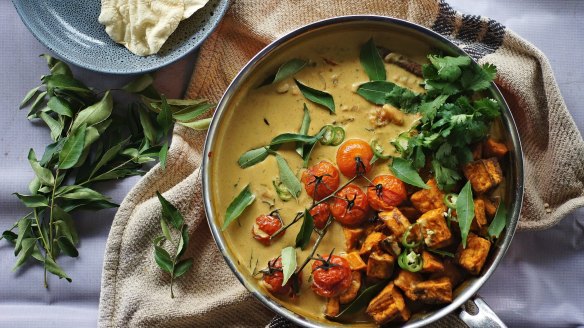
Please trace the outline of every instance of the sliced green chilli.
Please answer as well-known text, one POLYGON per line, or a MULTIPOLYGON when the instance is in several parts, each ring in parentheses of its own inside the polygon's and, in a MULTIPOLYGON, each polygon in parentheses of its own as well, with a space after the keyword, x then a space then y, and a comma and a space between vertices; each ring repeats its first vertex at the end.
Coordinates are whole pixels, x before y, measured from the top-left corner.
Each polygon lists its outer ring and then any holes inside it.
POLYGON ((334 126, 330 125, 325 125, 321 130, 322 134, 323 133, 321 138, 320 139, 321 144, 324 145, 331 145, 334 138, 334 126))
POLYGON ((342 127, 338 126, 334 126, 336 127, 333 127, 333 133, 334 133, 332 141, 330 145, 333 146, 337 146, 341 144, 344 140, 346 135, 345 131, 342 127))
POLYGON ((390 155, 384 154, 384 149, 379 143, 376 139, 373 139, 370 144, 371 147, 375 156, 380 159, 389 159, 390 157, 390 155))
POLYGON ((443 201, 446 206, 451 209, 456 209, 456 204, 455 206, 458 196, 458 195, 454 193, 449 193, 445 195, 443 201))
POLYGON ((418 224, 411 224, 404 233, 401 238, 401 242, 404 247, 408 248, 412 248, 416 247, 420 245, 422 241, 421 239, 416 241, 409 242, 408 240, 411 233, 411 230, 418 224))
POLYGON ((292 195, 289 191, 283 184, 281 181, 277 180, 273 180, 272 183, 274 187, 279 198, 283 201, 288 201, 292 199, 292 195))
POLYGON ((413 250, 408 248, 401 253, 398 258, 398 265, 403 269, 412 272, 417 272, 421 270, 423 266, 423 260, 421 256, 413 251, 413 250))

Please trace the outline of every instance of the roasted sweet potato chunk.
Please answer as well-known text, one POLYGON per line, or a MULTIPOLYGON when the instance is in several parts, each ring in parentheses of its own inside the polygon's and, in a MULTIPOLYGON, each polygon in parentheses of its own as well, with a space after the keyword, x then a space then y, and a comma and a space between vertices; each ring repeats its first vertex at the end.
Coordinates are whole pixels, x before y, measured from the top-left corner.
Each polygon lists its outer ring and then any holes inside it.
POLYGON ((418 300, 430 304, 437 304, 450 303, 452 300, 452 285, 450 280, 446 277, 442 277, 435 280, 429 280, 420 282, 415 284, 412 293, 416 295, 418 300))
POLYGON ((359 254, 364 257, 368 256, 371 252, 377 251, 379 249, 379 245, 382 240, 386 238, 386 235, 380 232, 372 232, 371 234, 367 235, 367 236, 362 245, 359 254))
POLYGON ((355 250, 359 247, 358 246, 360 240, 364 234, 364 230, 360 228, 349 228, 343 227, 343 232, 345 239, 346 250, 349 251, 355 250))
POLYGON ((488 158, 489 157, 495 157, 499 158, 499 159, 503 157, 507 154, 509 150, 507 146, 505 144, 498 142, 491 138, 488 138, 484 143, 483 150, 484 148, 484 156, 488 158))
POLYGON ((423 264, 422 268, 422 272, 438 272, 444 270, 444 266, 440 259, 429 252, 427 251, 423 251, 422 254, 423 264))
POLYGON ((394 263, 395 261, 394 257, 388 254, 379 252, 373 252, 369 257, 367 264, 367 269, 366 274, 369 278, 380 279, 386 279, 390 278, 393 272, 394 263))
POLYGON ((414 222, 419 218, 422 213, 416 208, 412 206, 403 206, 398 208, 400 210, 402 214, 406 216, 410 222, 414 222))
POLYGON ((351 270, 356 271, 363 270, 367 268, 367 265, 363 260, 357 251, 356 251, 348 253, 344 256, 345 258, 349 263, 351 270))
POLYGON ((446 277, 451 281, 452 288, 456 288, 464 279, 465 275, 464 271, 454 262, 456 260, 450 258, 445 260, 443 265, 445 270, 432 274, 431 279, 435 279, 439 278, 446 277))
POLYGON ((497 159, 495 158, 490 158, 488 159, 483 159, 471 162, 463 166, 463 171, 465 176, 470 182, 474 191, 480 194, 488 191, 500 184, 503 179, 503 175, 497 159))
POLYGON ((422 281, 422 276, 419 274, 404 270, 400 270, 397 276, 394 281, 394 284, 402 290, 409 299, 416 301, 418 296, 413 293, 414 286, 418 283, 422 281))
POLYGON ((339 296, 339 300, 340 304, 347 304, 353 301, 356 297, 361 287, 362 280, 361 273, 357 271, 353 271, 352 274, 352 281, 350 286, 345 292, 340 295, 339 296))
POLYGON ((481 199, 475 199, 474 202, 474 212, 475 216, 472 222, 470 227, 471 231, 478 233, 480 233, 483 228, 488 224, 486 214, 485 206, 485 202, 481 199))
POLYGON ((478 236, 473 233, 468 234, 466 249, 460 245, 456 254, 456 259, 458 264, 472 274, 477 275, 479 274, 485 262, 489 252, 491 244, 488 240, 478 236))
POLYGON ((424 237, 424 241, 429 248, 441 248, 449 245, 452 241, 452 235, 444 217, 445 208, 441 207, 424 213, 417 221, 422 226, 422 233, 424 237))
POLYGON ((391 321, 407 321, 410 317, 410 312, 406 305, 406 304, 402 295, 393 283, 389 283, 369 304, 366 311, 378 325, 381 325, 391 321))
POLYGON ((483 201, 485 207, 485 211, 486 215, 489 220, 493 218, 495 216, 498 204, 498 199, 491 199, 483 195, 478 198, 483 201))
POLYGON ((400 238, 410 225, 410 222, 406 216, 404 216, 398 208, 394 208, 390 211, 385 211, 378 214, 379 218, 384 222, 390 232, 390 234, 396 238, 400 238))
POLYGON ((410 199, 415 208, 424 213, 431 210, 443 207, 444 205, 443 200, 444 194, 438 187, 435 179, 433 178, 428 180, 426 184, 431 188, 429 189, 423 189, 418 191, 413 194, 410 199))

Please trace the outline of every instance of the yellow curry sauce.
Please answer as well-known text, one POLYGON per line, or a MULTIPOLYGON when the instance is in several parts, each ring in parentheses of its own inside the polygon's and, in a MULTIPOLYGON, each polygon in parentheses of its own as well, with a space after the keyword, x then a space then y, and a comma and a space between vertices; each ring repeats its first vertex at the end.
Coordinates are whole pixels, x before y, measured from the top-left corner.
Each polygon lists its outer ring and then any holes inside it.
MULTIPOLYGON (((326 124, 339 125, 346 130, 346 139, 359 138, 368 142, 376 138, 387 153, 397 156, 389 142, 415 125, 419 116, 403 114, 403 125, 390 124, 377 128, 371 121, 371 112, 377 107, 354 92, 356 85, 369 80, 359 61, 359 48, 371 35, 348 32, 335 37, 321 38, 300 47, 301 51, 288 53, 279 63, 295 57, 307 60, 311 63, 293 77, 310 87, 330 93, 334 98, 336 106, 336 115, 330 114, 328 109, 310 102, 299 92, 291 76, 280 83, 257 88, 259 78, 246 84, 236 97, 228 111, 218 134, 217 145, 212 154, 212 195, 219 226, 225 217, 225 210, 233 199, 248 183, 257 200, 224 232, 227 244, 233 253, 242 273, 250 276, 266 266, 269 260, 278 256, 282 248, 293 245, 301 223, 296 224, 288 229, 283 236, 272 241, 272 246, 265 246, 252 238, 251 231, 255 218, 278 208, 285 223, 289 223, 297 212, 309 207, 312 201, 303 188, 299 199, 284 202, 279 199, 271 182, 279 176, 275 156, 270 156, 262 162, 244 169, 240 168, 237 163, 238 158, 248 150, 269 144, 271 139, 282 132, 298 133, 302 120, 304 103, 308 106, 311 119, 308 135, 314 135, 326 124), (275 201, 275 207, 268 206, 275 201)), ((294 299, 279 295, 279 301, 291 310, 305 316, 324 320, 323 309, 326 300, 310 291, 310 264, 303 269, 303 280, 300 296, 294 299)), ((417 92, 423 92, 420 78, 395 65, 386 63, 387 80, 417 92)), ((339 223, 333 222, 316 253, 327 254, 334 248, 336 254, 343 252, 345 247, 342 228, 339 223)), ((335 164, 336 147, 317 144, 312 154, 309 166, 325 159, 335 164)), ((294 172, 300 177, 303 163, 293 147, 285 146, 278 151, 287 161, 294 172)), ((391 174, 385 161, 379 160, 367 176, 374 177, 380 174, 391 174)), ((310 253, 310 246, 305 251, 297 250, 297 259, 299 266, 310 253)), ((412 59, 420 62, 424 60, 425 52, 409 54, 412 59)), ((363 188, 367 183, 362 178, 355 182, 363 188)), ((360 321, 371 322, 370 318, 363 315, 360 321)), ((376 43, 383 45, 383 37, 376 38, 376 43)), ((314 243, 317 235, 313 234, 310 245, 314 243)), ((341 176, 341 185, 348 180, 341 176)))

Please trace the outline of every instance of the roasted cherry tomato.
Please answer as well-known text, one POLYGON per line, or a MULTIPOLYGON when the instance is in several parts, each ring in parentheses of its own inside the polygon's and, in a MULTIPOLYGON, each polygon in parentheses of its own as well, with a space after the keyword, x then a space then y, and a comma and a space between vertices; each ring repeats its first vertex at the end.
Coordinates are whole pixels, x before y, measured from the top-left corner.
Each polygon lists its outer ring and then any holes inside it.
POLYGON ((355 226, 364 222, 369 208, 367 196, 356 184, 349 184, 337 193, 332 204, 330 206, 330 210, 334 218, 343 225, 355 226))
POLYGON ((293 275, 288 281, 285 285, 282 285, 283 280, 282 263, 280 256, 279 258, 269 261, 267 269, 263 271, 262 283, 270 293, 276 294, 294 296, 299 289, 302 281, 302 275, 301 271, 298 275, 293 275))
POLYGON ((307 194, 317 200, 319 200, 333 193, 339 186, 340 181, 338 169, 331 163, 327 161, 321 161, 304 171, 301 179, 305 187, 307 194))
POLYGON ((359 174, 365 174, 370 171, 371 167, 370 162, 373 156, 373 152, 370 145, 366 142, 360 139, 350 139, 340 145, 337 151, 336 159, 339 169, 343 175, 351 178, 359 174))
POLYGON ((399 179, 390 175, 381 175, 372 180, 372 186, 367 187, 367 196, 369 204, 372 208, 378 211, 387 211, 401 204, 407 197, 406 185, 399 179))
MULTIPOLYGON (((270 237, 282 227, 282 223, 275 213, 271 213, 270 215, 261 215, 257 217, 255 222, 252 228, 252 233, 254 238, 260 242, 265 245, 270 245, 271 242, 270 237)), ((282 231, 278 237, 284 234, 286 231, 282 231)))
POLYGON ((326 203, 320 203, 309 211, 309 212, 312 216, 314 220, 314 226, 318 229, 323 229, 325 226, 327 222, 330 215, 330 209, 328 204, 326 203))
POLYGON ((352 276, 349 262, 345 259, 339 256, 334 255, 330 255, 320 260, 315 260, 312 265, 312 269, 313 281, 311 287, 316 294, 325 297, 335 297, 346 291, 350 287, 352 280, 352 276))

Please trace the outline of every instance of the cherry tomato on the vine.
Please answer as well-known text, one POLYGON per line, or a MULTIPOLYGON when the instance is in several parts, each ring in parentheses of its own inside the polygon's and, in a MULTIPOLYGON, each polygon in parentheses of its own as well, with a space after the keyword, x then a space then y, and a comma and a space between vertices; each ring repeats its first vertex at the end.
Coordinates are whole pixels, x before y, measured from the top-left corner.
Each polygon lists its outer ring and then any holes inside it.
MULTIPOLYGON (((260 242, 265 245, 270 245, 271 242, 270 237, 282 227, 282 223, 280 219, 274 215, 260 215, 256 220, 252 228, 252 233, 254 238, 260 242)), ((278 237, 284 234, 286 231, 282 231, 278 237)))
POLYGON ((330 210, 334 218, 343 225, 355 226, 364 222, 368 213, 369 207, 367 196, 361 189, 361 188, 354 184, 349 184, 338 192, 331 205, 330 206, 330 210))
POLYGON ((372 208, 378 211, 387 211, 401 204, 407 197, 406 185, 399 179, 390 175, 382 175, 375 177, 372 182, 372 186, 367 187, 367 196, 369 204, 372 208))
POLYGON ((330 209, 328 204, 326 203, 320 203, 310 210, 309 212, 312 216, 314 220, 314 226, 318 229, 322 229, 325 227, 326 223, 327 222, 330 215, 330 209))
POLYGON ((369 172, 371 168, 370 162, 374 155, 371 146, 363 140, 359 139, 350 139, 341 144, 337 150, 336 159, 337 165, 342 174, 350 178, 351 178, 359 174, 365 174, 369 172))
POLYGON ((320 200, 333 193, 339 186, 340 181, 338 169, 331 163, 327 161, 321 161, 304 171, 301 179, 308 195, 316 200, 320 200))
POLYGON ((268 264, 268 268, 263 272, 262 283, 266 288, 270 292, 274 294, 293 296, 295 295, 295 290, 299 290, 302 280, 302 275, 301 271, 298 275, 293 275, 287 282, 285 285, 282 285, 283 279, 282 265, 282 261, 280 257, 276 259, 270 260, 268 264), (296 284, 296 288, 294 288, 294 284, 296 284))
POLYGON ((331 255, 323 258, 323 260, 315 260, 312 265, 312 269, 313 281, 311 287, 316 294, 325 297, 335 297, 344 292, 350 287, 352 280, 352 276, 349 262, 345 259, 336 255, 331 255))

